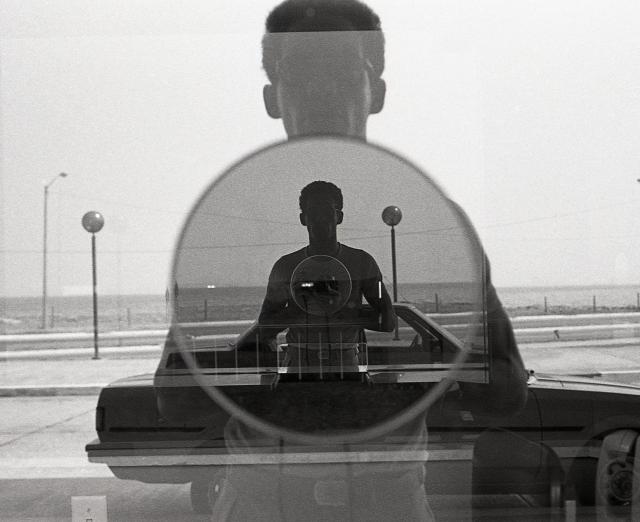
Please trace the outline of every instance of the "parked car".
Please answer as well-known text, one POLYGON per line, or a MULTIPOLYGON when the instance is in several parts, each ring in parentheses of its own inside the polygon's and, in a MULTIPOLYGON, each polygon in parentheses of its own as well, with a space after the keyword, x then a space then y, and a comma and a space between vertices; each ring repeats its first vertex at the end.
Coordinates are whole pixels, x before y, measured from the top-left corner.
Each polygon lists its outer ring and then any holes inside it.
MULTIPOLYGON (((352 442, 342 449, 344 459, 365 455, 374 461, 401 459, 426 462, 426 487, 428 496, 449 515, 455 508, 441 499, 470 494, 475 513, 500 513, 492 510, 509 508, 509 517, 561 515, 575 504, 578 513, 608 516, 638 516, 639 481, 634 449, 640 428, 640 387, 598 381, 586 378, 530 373, 527 406, 516 415, 501 418, 476 412, 460 399, 459 383, 474 382, 476 386, 487 386, 488 359, 484 350, 464 345, 456 333, 460 331, 460 314, 425 314, 409 303, 398 303, 393 306, 399 322, 397 333, 368 332, 360 353, 361 366, 347 378, 306 379, 281 366, 282 342, 277 349, 255 343, 256 325, 228 344, 224 336, 216 335, 214 323, 184 325, 170 330, 156 374, 139 375, 119 380, 102 389, 96 411, 97 439, 86 446, 90 461, 106 463, 117 477, 153 483, 191 483, 192 506, 197 512, 206 512, 224 479, 226 466, 239 461, 227 451, 224 431, 231 414, 206 392, 214 385, 241 408, 286 428, 293 417, 296 429, 301 429, 299 410, 288 416, 278 405, 294 403, 307 393, 329 401, 331 412, 315 411, 308 432, 315 432, 328 415, 343 428, 367 428, 358 422, 388 422, 401 406, 410 407, 425 399, 436 383, 446 383, 446 389, 433 398, 425 418, 429 433, 428 451, 403 452, 402 442, 372 448, 363 442, 352 442), (357 415, 343 401, 326 399, 347 394, 358 402, 357 415), (188 351, 180 346, 179 335, 190 343, 188 351)), ((263 449, 242 456, 247 463, 278 463, 283 456, 279 449, 263 449)), ((335 454, 331 447, 306 446, 305 463, 322 463, 335 454)))

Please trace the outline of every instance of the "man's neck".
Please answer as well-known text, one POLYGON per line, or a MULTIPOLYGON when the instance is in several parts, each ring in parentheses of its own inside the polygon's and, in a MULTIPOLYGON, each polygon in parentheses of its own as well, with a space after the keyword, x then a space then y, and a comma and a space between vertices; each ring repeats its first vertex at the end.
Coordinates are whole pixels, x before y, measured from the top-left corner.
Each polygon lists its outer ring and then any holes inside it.
POLYGON ((287 140, 293 140, 301 138, 306 138, 315 137, 320 138, 324 137, 329 138, 344 138, 360 140, 364 142, 368 141, 367 140, 366 133, 366 127, 362 131, 358 131, 350 132, 342 134, 334 134, 312 133, 300 133, 302 134, 292 133, 287 135, 287 140))
POLYGON ((333 256, 337 255, 340 249, 340 243, 336 241, 325 243, 311 243, 307 246, 306 250, 307 256, 318 255, 322 255, 333 256))

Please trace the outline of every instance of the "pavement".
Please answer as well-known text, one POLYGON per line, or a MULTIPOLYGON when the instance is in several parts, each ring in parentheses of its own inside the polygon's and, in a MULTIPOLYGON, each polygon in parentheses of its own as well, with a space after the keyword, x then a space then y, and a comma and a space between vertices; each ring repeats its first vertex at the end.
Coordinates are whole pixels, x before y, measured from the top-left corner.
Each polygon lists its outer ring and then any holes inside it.
MULTIPOLYGON (((121 346, 100 348, 99 359, 93 359, 93 348, 77 348, 49 350, 31 350, 19 352, 5 352, 0 355, 0 397, 70 395, 97 395, 103 387, 116 380, 127 377, 155 372, 161 353, 161 345, 121 346)), ((526 368, 533 369, 538 373, 551 373, 580 375, 640 385, 640 339, 636 338, 523 343, 519 346, 526 368)))
MULTIPOLYGON (((97 395, 104 386, 118 379, 134 375, 155 372, 161 353, 159 345, 142 351, 138 354, 102 351, 99 359, 93 359, 93 349, 84 351, 82 356, 75 356, 48 358, 44 356, 40 358, 8 359, 0 359, 0 397, 67 395, 97 395)), ((135 347, 136 349, 149 347, 135 347)))

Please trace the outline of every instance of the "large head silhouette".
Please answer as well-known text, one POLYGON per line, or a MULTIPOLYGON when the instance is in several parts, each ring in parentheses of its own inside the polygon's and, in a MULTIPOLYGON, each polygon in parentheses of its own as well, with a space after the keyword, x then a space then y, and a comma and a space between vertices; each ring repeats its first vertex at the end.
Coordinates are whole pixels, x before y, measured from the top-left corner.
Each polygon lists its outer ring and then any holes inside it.
POLYGON ((341 2, 310 0, 288 0, 276 7, 268 16, 262 44, 263 53, 262 60, 269 82, 263 89, 264 102, 269 116, 282 119, 288 137, 331 135, 365 138, 368 116, 382 110, 387 86, 381 77, 384 67, 384 38, 378 16, 366 5, 354 0, 341 2))

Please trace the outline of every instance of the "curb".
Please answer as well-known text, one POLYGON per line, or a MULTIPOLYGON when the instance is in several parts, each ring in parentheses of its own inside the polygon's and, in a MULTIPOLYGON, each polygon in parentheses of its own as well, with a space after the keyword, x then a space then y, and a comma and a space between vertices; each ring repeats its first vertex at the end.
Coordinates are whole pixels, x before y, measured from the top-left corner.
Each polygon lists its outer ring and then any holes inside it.
MULTIPOLYGON (((8 351, 0 352, 0 363, 9 361, 20 360, 38 360, 61 359, 69 360, 80 359, 92 359, 94 352, 94 348, 67 348, 63 349, 51 349, 8 351)), ((141 356, 149 359, 151 355, 159 358, 162 352, 162 346, 157 344, 153 345, 145 345, 114 347, 103 347, 99 348, 100 359, 106 356, 116 356, 120 355, 133 356, 141 356)))
POLYGON ((33 386, 22 386, 0 387, 0 397, 29 397, 52 396, 75 396, 98 395, 103 388, 108 384, 87 384, 85 385, 55 385, 33 386))

